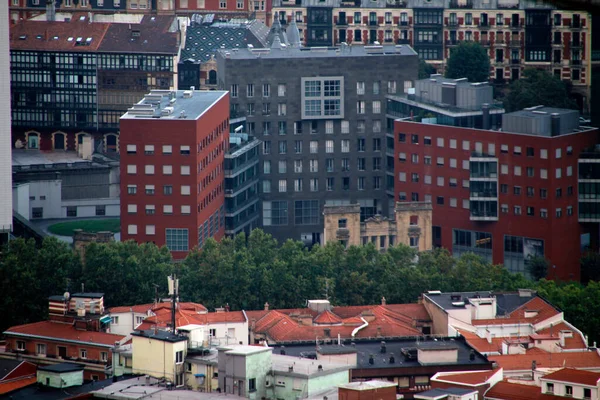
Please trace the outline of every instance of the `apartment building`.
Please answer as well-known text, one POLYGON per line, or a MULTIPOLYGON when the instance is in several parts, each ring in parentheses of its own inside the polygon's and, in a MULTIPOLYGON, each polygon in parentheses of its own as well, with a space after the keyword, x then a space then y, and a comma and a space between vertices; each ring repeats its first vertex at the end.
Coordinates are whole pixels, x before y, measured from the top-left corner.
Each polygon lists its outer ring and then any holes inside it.
POLYGON ((462 41, 479 42, 488 52, 491 62, 490 79, 500 84, 520 78, 524 68, 531 67, 544 69, 565 81, 571 82, 581 111, 589 112, 592 52, 591 48, 592 18, 588 11, 559 10, 549 2, 539 2, 523 0, 430 0, 425 2, 416 0, 359 1, 331 0, 324 1, 304 0, 300 2, 287 0, 275 0, 273 4, 273 17, 279 19, 284 26, 294 20, 301 32, 301 37, 306 46, 325 46, 338 45, 344 42, 366 44, 378 43, 411 44, 421 58, 435 66, 442 73, 452 48, 462 41))
MULTIPOLYGON (((7 161, 11 159, 10 108, 10 101, 8 96, 3 96, 0 102, 0 159, 4 161, 0 165, 0 187, 8 188, 12 186, 11 164, 7 161)), ((0 89, 3 93, 8 93, 10 89, 9 85, 10 63, 8 55, 9 54, 8 23, 8 9, 6 5, 1 5, 0 10, 0 89)), ((4 190, 0 196, 0 242, 4 242, 8 240, 8 236, 12 230, 12 197, 9 190, 4 190)))
POLYGON ((211 237, 219 240, 224 234, 224 155, 229 146, 229 94, 223 91, 168 91, 153 91, 138 103, 133 105, 121 119, 121 219, 123 240, 134 240, 139 243, 152 242, 160 246, 166 245, 176 259, 184 258, 192 248, 202 246, 205 240, 211 237))
POLYGON ((12 144, 29 149, 52 150, 78 150, 85 136, 93 137, 93 151, 117 152, 119 147, 118 139, 119 119, 131 104, 137 102, 151 89, 171 89, 174 85, 174 73, 179 51, 179 27, 175 16, 143 16, 135 23, 98 22, 88 14, 80 13, 61 20, 36 21, 28 20, 11 26, 10 38, 12 127, 12 144))
POLYGON ((596 184, 596 164, 578 160, 581 154, 593 148, 598 141, 598 129, 579 126, 579 114, 575 110, 556 109, 539 106, 503 115, 501 129, 477 129, 426 124, 399 120, 395 122, 396 158, 396 191, 399 201, 431 201, 433 205, 433 244, 450 249, 456 255, 466 252, 473 252, 492 262, 504 264, 510 271, 526 273, 526 264, 529 256, 544 256, 552 263, 547 275, 552 279, 579 280, 579 255, 584 246, 595 246, 597 242, 596 184), (590 203, 587 210, 578 205, 578 198, 590 203), (590 168, 583 171, 577 167, 584 163, 590 168), (587 225, 579 222, 587 216, 587 225))
POLYGON ((309 244, 320 243, 323 230, 322 210, 324 205, 360 204, 361 218, 368 218, 378 214, 387 215, 393 207, 393 190, 387 191, 387 170, 393 185, 392 172, 393 164, 386 164, 386 142, 385 95, 402 92, 412 87, 417 73, 417 55, 409 46, 357 46, 336 48, 303 48, 281 46, 268 49, 256 49, 222 50, 217 53, 218 88, 231 91, 231 117, 244 115, 246 119, 246 132, 262 141, 260 159, 262 214, 262 227, 281 241, 290 238, 309 244), (369 73, 365 74, 365 66, 369 67, 369 73))

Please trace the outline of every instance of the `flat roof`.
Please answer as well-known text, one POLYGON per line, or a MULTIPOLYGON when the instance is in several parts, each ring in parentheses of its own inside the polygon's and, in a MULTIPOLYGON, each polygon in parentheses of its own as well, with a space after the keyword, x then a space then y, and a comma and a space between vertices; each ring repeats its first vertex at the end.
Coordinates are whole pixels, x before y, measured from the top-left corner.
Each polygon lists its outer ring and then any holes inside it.
MULTIPOLYGON (((381 337, 377 340, 355 340, 354 345, 348 340, 343 341, 343 346, 350 346, 357 351, 357 364, 354 369, 406 368, 422 367, 418 361, 417 354, 419 348, 446 350, 456 347, 457 352, 457 361, 453 363, 444 362, 439 365, 491 365, 487 358, 475 351, 473 360, 470 359, 472 347, 468 345, 463 337, 455 338, 421 339, 409 339, 385 340, 386 352, 381 354, 381 337), (390 364, 390 358, 393 354, 395 363, 390 364), (368 361, 373 354, 373 365, 368 361), (406 356, 402 353, 411 354, 411 356, 406 356)), ((316 357, 315 345, 313 343, 300 345, 286 344, 285 349, 286 355, 308 357, 316 357)), ((337 343, 332 345, 321 345, 321 348, 338 347, 337 343)), ((436 366, 434 362, 427 366, 436 366)), ((274 351, 279 352, 277 347, 274 351)))
POLYGON ((396 383, 388 381, 376 380, 371 380, 369 381, 360 381, 352 382, 345 384, 339 386, 339 388, 349 389, 359 391, 378 389, 379 388, 396 387, 397 385, 396 383))
POLYGON ((27 149, 12 149, 12 167, 18 167, 36 165, 63 164, 73 164, 78 163, 87 164, 91 164, 91 162, 78 157, 77 152, 67 151, 44 151, 27 149))
POLYGON ((496 293, 489 291, 479 291, 477 292, 449 292, 439 293, 435 292, 425 293, 423 295, 445 310, 449 310, 465 308, 465 306, 459 306, 454 304, 463 302, 468 305, 468 299, 475 299, 479 298, 484 299, 495 297, 498 315, 505 315, 509 314, 516 309, 531 300, 537 296, 534 291, 530 296, 525 295, 521 295, 517 292, 511 293, 496 293))
POLYGON ((418 54, 408 45, 382 45, 362 46, 351 45, 339 47, 301 47, 303 48, 289 47, 280 49, 260 48, 248 48, 232 50, 219 50, 217 54, 226 59, 233 59, 237 60, 250 59, 261 59, 259 58, 272 59, 303 58, 326 58, 339 57, 337 58, 352 57, 397 56, 414 56, 418 54))
POLYGON ((274 354, 272 356, 272 369, 277 374, 282 375, 301 376, 324 375, 351 369, 352 365, 345 364, 329 363, 323 360, 317 360, 286 355, 274 354))
POLYGON ((148 330, 132 331, 131 335, 139 337, 143 337, 151 339, 175 343, 178 342, 186 341, 189 339, 184 336, 176 335, 170 332, 162 330, 154 330, 150 329, 148 330))
POLYGON ((196 120, 206 111, 219 101, 223 97, 227 95, 228 91, 221 91, 179 90, 175 91, 165 90, 153 90, 142 99, 142 100, 132 106, 120 119, 144 119, 167 120, 196 120), (191 92, 192 96, 186 96, 191 92))
POLYGON ((85 366, 81 364, 69 363, 59 363, 61 364, 56 364, 44 366, 38 366, 38 370, 53 372, 60 373, 78 371, 82 371, 85 366))
POLYGON ((268 347, 261 346, 239 345, 234 346, 224 346, 218 350, 225 350, 226 354, 235 355, 250 355, 260 353, 267 351, 272 351, 272 349, 268 347))

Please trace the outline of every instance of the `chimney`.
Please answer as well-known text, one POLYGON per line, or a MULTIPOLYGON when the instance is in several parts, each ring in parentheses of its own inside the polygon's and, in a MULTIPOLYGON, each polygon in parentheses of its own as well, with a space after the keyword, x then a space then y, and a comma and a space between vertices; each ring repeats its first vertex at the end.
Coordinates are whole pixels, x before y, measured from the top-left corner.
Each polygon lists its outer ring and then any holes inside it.
POLYGON ((395 358, 393 354, 394 353, 390 353, 389 363, 392 364, 396 363, 395 362, 395 358))
POLYGON ((264 310, 267 311, 269 310, 269 303, 267 302, 265 302, 264 306, 264 310))
POLYGON ((229 312, 230 311, 230 307, 228 303, 226 303, 225 308, 225 312, 229 312))
POLYGON ((382 297, 381 301, 381 305, 385 306, 387 304, 386 299, 385 297, 382 297))
POLYGON ((488 130, 491 128, 490 117, 490 107, 488 103, 484 103, 483 105, 482 103, 482 129, 484 130, 488 130))
POLYGON ((383 341, 381 342, 380 351, 382 353, 386 353, 386 345, 385 341, 383 341))
POLYGON ((49 21, 54 22, 56 19, 56 11, 55 4, 54 0, 47 0, 46 3, 46 20, 49 21))
POLYGON ((372 365, 374 364, 374 355, 371 354, 369 357, 369 364, 372 365))
POLYGON ((280 354, 282 355, 286 355, 285 346, 282 345, 280 348, 280 354))

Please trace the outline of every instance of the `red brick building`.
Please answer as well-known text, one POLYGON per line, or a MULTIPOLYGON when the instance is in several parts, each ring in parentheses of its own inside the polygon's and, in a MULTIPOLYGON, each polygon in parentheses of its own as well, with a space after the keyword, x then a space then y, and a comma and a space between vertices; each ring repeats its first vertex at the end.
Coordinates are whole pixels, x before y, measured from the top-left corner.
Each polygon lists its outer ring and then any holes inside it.
POLYGON ((68 361, 84 365, 84 380, 90 380, 94 379, 101 380, 110 377, 112 362, 112 348, 126 337, 106 332, 110 319, 104 312, 102 293, 77 293, 66 298, 62 296, 51 296, 49 300, 49 320, 11 327, 3 333, 6 339, 5 355, 43 365, 50 365, 68 361))
POLYGON ((526 272, 525 264, 529 255, 539 255, 551 260, 548 278, 564 280, 580 279, 579 258, 582 244, 597 242, 597 223, 581 224, 578 218, 578 159, 580 154, 598 144, 598 129, 579 126, 577 111, 535 107, 502 116, 502 130, 484 130, 401 121, 395 121, 395 192, 398 200, 418 201, 431 200, 433 204, 433 240, 435 245, 449 249, 456 255, 466 252, 473 252, 495 263, 502 263, 511 271, 526 272))
POLYGON ((134 240, 139 243, 153 242, 160 246, 167 245, 175 258, 184 258, 189 250, 197 246, 201 247, 207 238, 212 237, 218 240, 224 235, 224 155, 229 145, 229 94, 223 91, 153 91, 121 117, 120 145, 121 149, 121 220, 123 240, 134 240))

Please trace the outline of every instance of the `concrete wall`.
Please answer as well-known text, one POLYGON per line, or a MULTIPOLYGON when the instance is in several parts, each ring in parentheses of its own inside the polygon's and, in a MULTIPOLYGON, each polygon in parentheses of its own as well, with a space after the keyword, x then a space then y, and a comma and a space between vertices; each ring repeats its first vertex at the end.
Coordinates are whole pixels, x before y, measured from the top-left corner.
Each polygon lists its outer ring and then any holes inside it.
POLYGON ((439 335, 449 335, 448 318, 448 314, 442 309, 428 300, 427 297, 423 296, 423 304, 426 309, 428 313, 431 317, 433 325, 432 330, 432 334, 439 335))
POLYGON ((14 210, 27 220, 29 220, 30 213, 29 202, 29 183, 23 183, 25 184, 20 184, 13 187, 13 191, 12 195, 13 205, 14 210))
POLYGON ((204 364, 191 363, 191 372, 186 368, 185 385, 191 387, 191 389, 196 391, 211 392, 216 390, 219 386, 218 379, 214 378, 214 374, 217 370, 216 366, 204 364), (205 374, 203 378, 194 376, 197 374, 205 374))
POLYGON ((419 202, 407 202, 405 203, 397 203, 395 211, 397 238, 397 243, 402 243, 406 245, 410 245, 410 236, 418 236, 418 251, 427 251, 433 249, 432 236, 432 222, 433 216, 431 203, 419 202), (416 225, 411 225, 411 218, 417 217, 418 221, 416 225))
POLYGON ((227 323, 211 324, 206 327, 206 334, 208 335, 211 329, 216 329, 215 336, 220 342, 220 345, 231 345, 236 344, 248 345, 248 322, 229 322, 227 323))
POLYGON ((33 218, 32 209, 39 207, 43 208, 43 219, 54 218, 61 218, 61 180, 47 180, 45 181, 34 181, 29 183, 29 195, 31 200, 29 200, 29 218, 33 218))
POLYGON ((139 324, 136 323, 136 318, 139 317, 144 318, 148 316, 144 313, 138 313, 131 311, 133 312, 117 313, 110 313, 110 317, 118 317, 118 323, 111 322, 110 327, 110 333, 112 333, 126 336, 130 334, 139 324))
POLYGON ((56 388, 65 388, 75 386, 79 386, 83 384, 83 370, 70 372, 60 373, 53 372, 49 371, 37 370, 37 383, 51 387, 56 388))
POLYGON ((133 350, 133 374, 149 375, 156 378, 165 378, 173 382, 175 381, 175 359, 177 351, 184 351, 184 356, 187 348, 187 343, 185 341, 174 343, 152 339, 145 337, 133 336, 133 340, 132 344, 133 350))
POLYGON ((344 384, 349 383, 350 372, 346 370, 315 377, 311 377, 308 381, 308 396, 312 396, 324 391, 329 388, 344 384))
POLYGON ((357 353, 341 354, 334 354, 324 355, 317 352, 317 359, 322 362, 336 364, 355 366, 357 363, 357 353))
POLYGON ((0 191, 0 232, 6 232, 12 230, 13 207, 12 202, 12 195, 9 189, 12 187, 11 140, 10 70, 9 29, 8 4, 2 4, 0 7, 0 91, 3 95, 0 98, 0 187, 4 189, 0 191))

